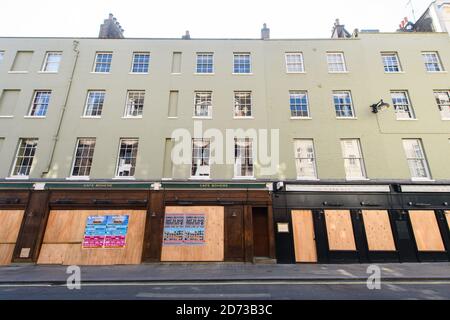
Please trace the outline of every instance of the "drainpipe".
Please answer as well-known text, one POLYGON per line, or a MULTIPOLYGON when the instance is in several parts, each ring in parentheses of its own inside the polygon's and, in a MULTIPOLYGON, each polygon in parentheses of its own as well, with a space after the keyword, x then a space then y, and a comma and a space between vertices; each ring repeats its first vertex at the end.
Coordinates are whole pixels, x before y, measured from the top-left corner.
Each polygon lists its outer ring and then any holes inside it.
POLYGON ((61 131, 62 124, 67 106, 68 100, 72 85, 75 71, 79 55, 79 51, 78 47, 79 45, 79 41, 75 40, 73 41, 74 61, 70 77, 69 79, 67 91, 61 111, 56 131, 53 137, 53 143, 48 163, 45 169, 41 175, 42 178, 49 173, 51 164, 52 164, 54 156, 57 143, 59 139, 60 129, 61 131))

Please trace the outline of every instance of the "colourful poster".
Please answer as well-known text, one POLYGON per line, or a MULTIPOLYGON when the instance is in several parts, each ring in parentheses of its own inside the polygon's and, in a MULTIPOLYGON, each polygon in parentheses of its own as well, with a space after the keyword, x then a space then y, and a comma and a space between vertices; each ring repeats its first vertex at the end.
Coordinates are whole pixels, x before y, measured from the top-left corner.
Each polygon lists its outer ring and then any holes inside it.
POLYGON ((104 248, 121 248, 125 247, 125 243, 127 233, 129 216, 125 215, 126 216, 107 216, 107 220, 105 241, 104 248))
POLYGON ((166 214, 165 219, 163 241, 163 245, 197 245, 205 243, 205 233, 206 219, 205 214, 166 214))
POLYGON ((105 240, 106 231, 107 217, 105 216, 89 216, 87 219, 83 243, 83 248, 102 248, 105 240))
POLYGON ((129 215, 113 216, 106 215, 104 216, 91 216, 87 217, 84 238, 82 246, 85 248, 121 248, 125 247, 128 228, 129 215))

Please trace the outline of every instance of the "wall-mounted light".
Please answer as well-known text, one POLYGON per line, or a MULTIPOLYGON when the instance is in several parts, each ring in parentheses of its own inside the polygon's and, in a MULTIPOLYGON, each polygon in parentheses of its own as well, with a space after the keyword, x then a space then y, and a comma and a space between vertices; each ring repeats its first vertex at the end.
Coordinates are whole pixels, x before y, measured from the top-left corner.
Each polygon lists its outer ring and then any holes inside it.
POLYGON ((378 113, 379 111, 383 111, 385 109, 389 108, 390 106, 389 104, 385 102, 381 99, 378 103, 371 105, 370 108, 371 108, 373 113, 378 113))

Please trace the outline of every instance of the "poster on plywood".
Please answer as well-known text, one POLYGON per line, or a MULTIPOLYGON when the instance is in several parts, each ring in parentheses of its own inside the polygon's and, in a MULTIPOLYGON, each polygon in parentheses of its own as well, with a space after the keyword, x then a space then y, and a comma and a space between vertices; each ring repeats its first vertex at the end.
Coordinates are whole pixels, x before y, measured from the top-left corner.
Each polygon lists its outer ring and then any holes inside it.
POLYGON ((124 248, 126 243, 126 237, 128 229, 129 217, 128 215, 106 215, 104 216, 89 216, 87 217, 85 230, 82 247, 90 249, 97 248, 124 248))
POLYGON ((206 218, 205 214, 178 214, 166 214, 165 219, 163 241, 163 245, 175 245, 180 246, 197 245, 201 245, 205 244, 205 232, 206 218))

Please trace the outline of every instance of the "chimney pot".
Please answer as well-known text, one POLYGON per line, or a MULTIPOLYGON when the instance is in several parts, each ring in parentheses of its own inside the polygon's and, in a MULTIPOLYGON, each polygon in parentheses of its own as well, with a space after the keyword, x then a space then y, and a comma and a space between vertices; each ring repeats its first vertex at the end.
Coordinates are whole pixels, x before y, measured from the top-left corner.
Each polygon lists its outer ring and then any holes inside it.
POLYGON ((267 28, 267 24, 265 23, 263 23, 263 28, 261 30, 261 38, 262 40, 266 40, 270 39, 270 28, 267 28))

